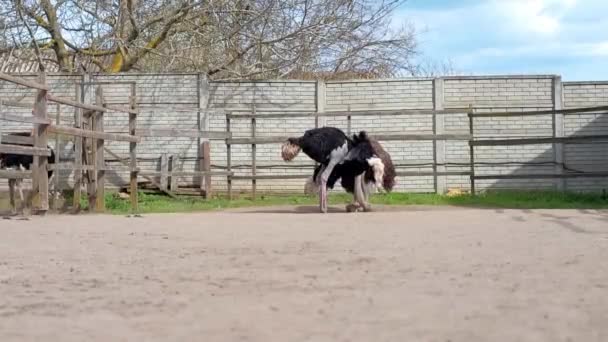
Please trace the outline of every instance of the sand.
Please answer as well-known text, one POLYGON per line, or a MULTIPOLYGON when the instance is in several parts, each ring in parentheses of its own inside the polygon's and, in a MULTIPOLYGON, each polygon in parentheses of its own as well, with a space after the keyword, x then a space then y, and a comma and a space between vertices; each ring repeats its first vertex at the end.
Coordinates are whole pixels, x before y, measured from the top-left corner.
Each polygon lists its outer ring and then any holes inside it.
POLYGON ((344 214, 341 207, 326 215, 311 212, 315 209, 286 207, 194 214, 146 215, 142 218, 96 215, 34 217, 30 221, 0 220, 0 341, 440 341, 608 341, 608 211, 552 210, 491 210, 413 207, 369 213, 344 214))

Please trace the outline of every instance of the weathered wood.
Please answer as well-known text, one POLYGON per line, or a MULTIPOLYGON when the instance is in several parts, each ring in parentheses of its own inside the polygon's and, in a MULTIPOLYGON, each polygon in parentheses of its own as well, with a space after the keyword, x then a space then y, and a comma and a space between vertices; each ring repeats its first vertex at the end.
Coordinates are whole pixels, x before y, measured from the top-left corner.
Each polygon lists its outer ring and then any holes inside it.
POLYGON ((92 165, 86 165, 76 166, 76 163, 63 162, 63 163, 48 164, 48 170, 72 170, 89 171, 100 170, 116 172, 129 172, 133 171, 138 172, 138 169, 133 169, 129 166, 112 166, 106 165, 101 168, 96 167, 92 165))
POLYGON ((480 180, 489 180, 512 179, 558 179, 581 178, 599 178, 608 177, 608 172, 586 172, 582 173, 575 173, 553 174, 502 174, 474 175, 475 179, 480 180))
MULTIPOLYGON (((470 140, 470 134, 440 134, 436 135, 430 134, 370 134, 369 136, 374 139, 381 141, 422 141, 445 140, 459 140, 466 141, 470 140)), ((269 144, 282 143, 286 141, 288 137, 286 136, 276 136, 272 137, 258 137, 254 139, 252 138, 234 138, 226 139, 226 143, 234 145, 243 144, 269 144)))
MULTIPOLYGON (((130 174, 130 193, 131 209, 134 214, 139 211, 138 202, 138 185, 137 181, 138 173, 133 170, 130 174)), ((137 143, 133 142, 129 142, 129 153, 130 161, 128 165, 134 170, 137 169, 137 162, 136 155, 137 143)), ((138 111, 136 88, 136 83, 131 83, 131 93, 129 99, 129 107, 134 111, 138 111)), ((129 135, 136 135, 136 124, 137 114, 129 113, 129 135)), ((176 198, 176 196, 170 192, 167 192, 171 197, 176 198)))
POLYGON ((160 177, 159 182, 163 190, 167 190, 168 188, 168 157, 167 153, 163 153, 161 154, 160 163, 160 177))
POLYGON ((34 103, 30 102, 23 102, 16 100, 1 100, 0 103, 2 105, 4 105, 8 107, 25 108, 26 108, 30 109, 34 107, 34 103))
POLYGON ((476 195, 475 182, 475 152, 474 145, 470 143, 474 140, 474 118, 472 115, 474 111, 471 105, 468 113, 469 121, 469 130, 471 139, 469 142, 470 171, 470 190, 472 195, 476 195))
POLYGON ((470 142, 470 146, 508 146, 521 145, 544 144, 562 143, 591 142, 603 140, 608 140, 608 135, 586 135, 584 136, 554 137, 534 138, 501 139, 489 140, 474 140, 470 142))
POLYGON ((32 177, 32 172, 30 171, 26 171, 6 170, 0 170, 0 178, 15 179, 31 179, 32 177))
POLYGON ((204 181, 205 198, 209 199, 212 195, 212 182, 211 175, 208 173, 211 172, 211 161, 210 142, 206 141, 202 143, 202 150, 203 158, 202 162, 203 162, 201 170, 205 172, 204 181))
MULTIPOLYGON (((82 179, 82 169, 83 141, 82 137, 75 137, 74 142, 75 146, 74 159, 74 177, 73 200, 73 211, 76 212, 80 211, 81 207, 81 202, 80 202, 82 194, 81 195, 82 179)), ((74 107, 74 124, 75 128, 81 128, 82 124, 82 113, 80 108, 74 107)), ((81 97, 81 87, 77 85, 75 87, 75 96, 78 101, 81 97)))
MULTIPOLYGON (((302 179, 306 179, 312 176, 312 166, 311 168, 311 172, 307 174, 280 175, 236 175, 232 176, 232 179, 237 180, 249 180, 253 179, 262 180, 279 180, 302 179)), ((435 174, 431 171, 424 171, 422 172, 398 172, 395 174, 399 177, 413 177, 428 176, 432 176, 435 174)), ((467 176, 471 173, 467 171, 447 171, 445 172, 437 172, 437 175, 444 176, 456 175, 463 176, 467 176)))
POLYGON ((96 112, 102 112, 112 111, 128 113, 137 115, 138 111, 135 109, 131 109, 123 107, 111 106, 105 106, 89 104, 84 103, 77 101, 72 100, 65 98, 49 95, 48 98, 49 101, 63 104, 79 108, 96 112))
POLYGON ((179 169, 179 159, 180 159, 178 155, 174 155, 171 157, 170 172, 171 172, 170 177, 170 182, 169 189, 174 192, 178 190, 179 181, 179 177, 175 174, 179 169))
POLYGON ((563 115, 572 114, 587 113, 600 112, 604 112, 608 111, 608 106, 598 106, 594 107, 587 107, 564 109, 554 109, 534 111, 520 112, 511 111, 499 112, 470 113, 469 115, 475 118, 486 117, 507 117, 530 116, 546 115, 561 114, 565 114, 563 115))
POLYGON ((249 175, 234 175, 233 174, 232 179, 237 180, 249 180, 253 179, 264 180, 277 180, 300 179, 306 179, 312 176, 312 170, 311 173, 307 174, 284 175, 255 175, 257 176, 249 175))
POLYGON ((97 132, 84 129, 75 128, 62 126, 50 126, 48 130, 52 133, 56 133, 75 136, 80 137, 84 137, 94 139, 102 139, 114 141, 139 142, 140 138, 136 136, 125 134, 121 134, 102 132, 97 132))
MULTIPOLYGON (((257 182, 255 176, 257 172, 257 166, 256 168, 257 161, 256 157, 257 151, 256 145, 255 143, 251 145, 252 163, 252 175, 255 177, 251 179, 252 187, 252 199, 256 201, 257 193, 257 182)), ((256 136, 256 120, 255 115, 251 120, 251 138, 255 140, 256 136)), ((252 110, 254 116, 256 113, 256 109, 254 104, 252 110)))
MULTIPOLYGON (((38 187, 33 187, 34 193, 37 193, 38 203, 37 208, 42 215, 49 209, 48 193, 49 194, 48 172, 47 170, 48 158, 44 156, 38 156, 33 159, 38 161, 34 166, 34 178, 37 178, 37 183, 38 187)), ((48 120, 47 115, 47 97, 48 93, 47 89, 40 89, 37 94, 33 114, 37 117, 44 120, 48 120)), ((39 148, 47 148, 48 144, 48 125, 44 125, 38 124, 35 130, 35 146, 39 148)), ((43 71, 39 77, 39 81, 42 85, 46 85, 46 77, 43 71)))
POLYGON ((0 113, 0 120, 15 122, 35 124, 42 124, 49 125, 53 122, 50 119, 46 118, 39 117, 33 116, 23 116, 11 114, 4 113, 0 113))
MULTIPOLYGON (((95 211, 99 213, 101 212, 105 212, 105 174, 104 139, 94 139, 94 145, 96 150, 94 162, 96 167, 96 183, 95 187, 96 195, 95 211)), ((93 129, 97 132, 103 133, 104 129, 104 112, 99 112, 96 117, 93 129)), ((103 90, 101 86, 98 86, 95 93, 96 99, 95 101, 96 105, 105 108, 103 94, 103 90)))
POLYGON ((50 150, 47 148, 28 146, 14 145, 4 144, 0 144, 0 153, 7 153, 21 155, 43 156, 46 157, 50 156, 50 150))
MULTIPOLYGON (((185 177, 205 175, 214 176, 228 176, 233 175, 233 172, 223 171, 211 171, 207 172, 199 171, 176 171, 174 174, 178 177, 185 177)), ((152 171, 140 170, 139 173, 140 176, 159 177, 164 174, 162 171, 152 171)), ((155 186, 160 186, 157 181, 155 186)), ((162 191, 165 192, 167 191, 162 191)))
MULTIPOLYGON (((55 149, 56 151, 55 162, 59 162, 61 158, 60 139, 60 135, 55 133, 55 149)), ((61 123, 61 104, 56 104, 56 112, 55 125, 59 126, 61 123)), ((58 170, 53 178, 54 182, 54 190, 57 191, 59 190, 61 175, 58 170)), ((53 208, 55 211, 59 209, 59 204, 56 196, 53 199, 53 208)), ((50 165, 51 164, 47 165, 47 169, 50 169, 50 165)))
MULTIPOLYGON (((266 114, 236 114, 230 113, 226 114, 226 117, 232 119, 251 119, 252 117, 272 119, 283 118, 296 118, 309 117, 314 118, 315 116, 322 117, 358 116, 384 116, 407 115, 430 115, 434 113, 439 115, 448 114, 461 114, 466 113, 466 108, 449 108, 451 109, 437 110, 435 111, 431 109, 427 110, 414 110, 410 109, 388 110, 376 110, 346 111, 307 112, 287 113, 286 112, 266 114)), ((270 110, 264 110, 264 112, 270 112, 270 110)))
MULTIPOLYGON (((227 171, 231 173, 231 161, 232 157, 231 152, 231 144, 230 139, 226 139, 227 159, 227 171)), ((227 174, 227 184, 228 200, 232 199, 232 178, 233 176, 229 174, 228 176, 227 174)), ((231 120, 229 116, 226 116, 226 131, 230 133, 231 131, 231 120)))
POLYGON ((216 131, 203 131, 183 129, 161 128, 155 128, 151 129, 138 129, 135 134, 142 137, 180 137, 197 138, 201 138, 215 140, 221 140, 226 139, 232 136, 226 132, 216 131))
POLYGON ((38 82, 26 80, 22 78, 9 75, 4 73, 0 73, 0 79, 9 82, 30 88, 35 88, 33 89, 48 91, 49 87, 45 84, 43 83, 39 83, 43 81, 38 82))
POLYGON ((6 134, 2 134, 0 141, 3 144, 9 144, 26 145, 33 146, 34 144, 34 137, 30 137, 14 135, 8 133, 6 134))

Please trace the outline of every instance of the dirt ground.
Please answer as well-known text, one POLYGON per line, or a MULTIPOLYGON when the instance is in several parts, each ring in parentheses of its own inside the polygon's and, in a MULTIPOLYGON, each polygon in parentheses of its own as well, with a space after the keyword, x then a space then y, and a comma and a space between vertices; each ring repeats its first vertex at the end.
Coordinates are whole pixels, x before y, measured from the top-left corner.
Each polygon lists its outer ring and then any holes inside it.
POLYGON ((410 207, 406 209, 353 214, 335 213, 324 215, 309 212, 313 207, 252 209, 200 214, 147 215, 141 219, 121 216, 51 216, 23 221, 0 219, 0 341, 439 341, 608 341, 608 212, 568 210, 490 210, 410 207))

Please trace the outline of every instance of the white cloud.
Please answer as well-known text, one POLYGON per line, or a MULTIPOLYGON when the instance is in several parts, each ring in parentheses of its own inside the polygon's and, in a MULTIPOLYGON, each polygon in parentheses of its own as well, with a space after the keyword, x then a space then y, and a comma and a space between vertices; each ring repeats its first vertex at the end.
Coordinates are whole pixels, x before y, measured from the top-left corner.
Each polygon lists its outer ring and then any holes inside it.
POLYGON ((489 12, 498 14, 499 17, 503 17, 505 21, 501 23, 503 27, 509 30, 521 31, 525 33, 552 34, 556 34, 560 31, 562 20, 567 12, 576 5, 577 0, 493 0, 489 2, 489 12))

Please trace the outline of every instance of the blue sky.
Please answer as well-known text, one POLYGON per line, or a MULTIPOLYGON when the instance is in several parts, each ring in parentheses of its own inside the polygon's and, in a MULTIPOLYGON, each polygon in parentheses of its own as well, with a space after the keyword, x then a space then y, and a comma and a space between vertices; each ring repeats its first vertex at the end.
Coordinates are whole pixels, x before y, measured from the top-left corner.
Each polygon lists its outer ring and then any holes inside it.
POLYGON ((413 24, 418 32, 419 46, 424 58, 436 61, 450 60, 458 72, 465 74, 514 74, 518 73, 559 74, 567 81, 594 80, 608 80, 608 0, 410 0, 394 15, 395 24, 408 22, 413 24))

